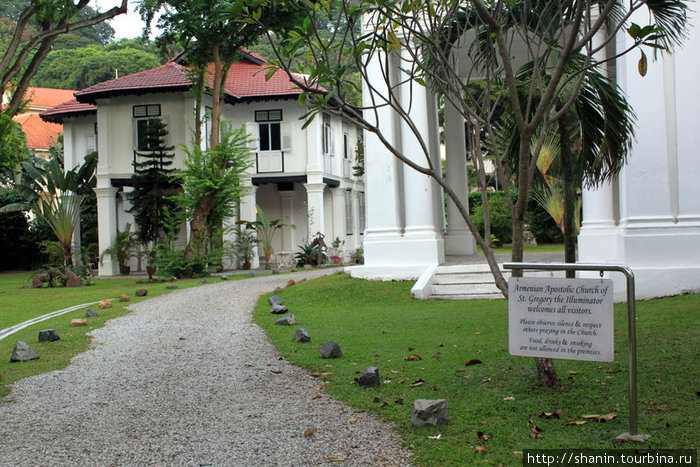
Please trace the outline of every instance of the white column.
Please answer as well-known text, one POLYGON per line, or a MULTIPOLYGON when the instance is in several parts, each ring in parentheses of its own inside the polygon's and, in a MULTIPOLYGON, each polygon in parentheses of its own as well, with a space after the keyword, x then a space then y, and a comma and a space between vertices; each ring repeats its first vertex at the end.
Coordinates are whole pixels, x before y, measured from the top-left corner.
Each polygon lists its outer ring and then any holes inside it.
MULTIPOLYGON (((468 210, 468 185, 466 161, 466 136, 463 116, 449 102, 445 102, 445 134, 446 156, 446 182, 455 193, 463 206, 468 210)), ((447 205, 447 230, 445 240, 446 255, 470 255, 476 253, 476 243, 465 221, 454 202, 448 196, 447 205)))
MULTIPOLYGON (((403 189, 405 212, 405 240, 408 244, 406 250, 411 252, 411 259, 417 264, 438 264, 444 261, 444 245, 442 237, 442 226, 435 226, 435 220, 443 216, 435 216, 435 200, 439 191, 430 177, 410 167, 405 167, 403 174, 403 189)), ((408 112, 416 130, 412 130, 406 122, 401 123, 401 142, 403 155, 419 166, 426 168, 433 162, 433 169, 440 173, 439 158, 435 167, 436 155, 431 143, 431 133, 438 131, 437 125, 431 125, 431 110, 435 110, 434 103, 435 97, 427 88, 409 80, 408 76, 402 73, 404 82, 400 90, 401 107, 408 112)))
MULTIPOLYGON (((582 209, 581 226, 578 241, 578 261, 583 262, 614 262, 618 256, 618 234, 614 208, 614 187, 612 182, 605 182, 596 189, 582 188, 582 209)), ((602 29, 594 37, 592 42, 594 47, 601 45, 606 39, 606 34, 602 29)), ((602 61, 606 60, 606 53, 603 49, 595 55, 597 60, 602 61)), ((601 70, 607 76, 607 71, 604 64, 601 70)))
MULTIPOLYGON (((281 218, 283 219, 283 223, 288 224, 294 224, 292 217, 293 212, 292 203, 294 191, 279 191, 281 210, 281 218)), ((294 237, 293 238, 294 229, 287 227, 281 228, 281 251, 287 251, 292 252, 295 248, 296 243, 294 237)))
MULTIPOLYGON (((117 225, 116 206, 116 196, 118 189, 113 187, 103 187, 101 188, 94 188, 97 200, 98 226, 98 234, 99 252, 101 256, 103 251, 112 246, 116 236, 117 225)), ((105 255, 100 262, 98 275, 103 276, 112 276, 117 274, 118 270, 118 264, 115 258, 110 255, 105 255)))
POLYGON ((309 240, 311 239, 319 232, 324 233, 325 220, 324 203, 324 195, 325 183, 305 183, 304 186, 307 192, 307 201, 308 229, 309 240))
MULTIPOLYGON (((366 131, 364 136, 365 151, 366 230, 364 240, 365 266, 370 267, 384 267, 400 264, 406 255, 399 247, 403 232, 402 207, 402 165, 375 135, 366 131)), ((383 78, 388 74, 393 83, 397 81, 398 65, 395 61, 397 57, 391 56, 387 58, 382 52, 374 51, 368 66, 368 75, 378 78, 373 84, 376 89, 371 89, 363 81, 363 102, 367 105, 384 105, 389 92, 383 78), (385 60, 389 62, 389 70, 384 69, 385 60)), ((365 114, 368 120, 379 127, 385 139, 399 149, 401 142, 398 132, 397 115, 385 105, 374 110, 368 110, 365 114)))
POLYGON ((341 241, 345 240, 346 234, 349 226, 345 226, 345 196, 346 190, 339 187, 331 189, 332 199, 332 218, 333 230, 327 234, 332 238, 327 239, 327 244, 330 244, 337 236, 341 241))
MULTIPOLYGON (((243 183, 250 187, 241 200, 240 211, 239 216, 241 221, 254 221, 257 219, 256 204, 256 198, 257 186, 253 185, 249 180, 243 183)), ((257 246, 256 245, 251 262, 251 268, 255 269, 260 267, 259 254, 257 246)))

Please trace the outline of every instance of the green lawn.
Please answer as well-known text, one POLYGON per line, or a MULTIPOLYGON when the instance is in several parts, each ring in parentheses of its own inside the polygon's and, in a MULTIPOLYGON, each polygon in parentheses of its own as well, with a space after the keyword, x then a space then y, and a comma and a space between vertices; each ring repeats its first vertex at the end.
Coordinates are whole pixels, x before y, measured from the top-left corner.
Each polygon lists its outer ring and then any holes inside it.
MULTIPOLYGON (((393 422, 420 465, 521 465, 524 448, 614 448, 613 437, 628 430, 626 305, 617 305, 615 310, 616 344, 615 361, 608 363, 556 360, 562 387, 556 390, 538 388, 533 359, 508 355, 506 301, 419 301, 410 298, 408 282, 367 282, 336 274, 285 289, 280 296, 299 321, 296 327, 275 326, 265 296, 260 301, 253 315, 286 359, 325 377, 327 391, 335 397, 393 422), (451 422, 448 426, 416 428, 409 422, 413 399, 448 399, 451 422), (377 389, 364 389, 354 382, 363 369, 378 365, 384 383, 377 389), (345 356, 337 361, 320 359, 318 347, 330 338, 339 342, 345 356), (616 414, 616 418, 603 423, 590 422, 580 425, 565 425, 590 414, 616 414), (292 339, 297 327, 308 329, 313 342, 299 345, 292 339), (486 447, 483 453, 474 452, 477 446, 486 447), (558 417, 543 415, 561 410, 558 417)), ((645 448, 696 448, 700 433, 697 408, 700 373, 697 363, 700 338, 700 294, 637 303, 639 419, 640 432, 654 435, 645 448)))
MULTIPOLYGON (((564 245, 560 243, 554 244, 542 244, 535 246, 525 246, 523 250, 525 254, 526 253, 564 253, 564 245)), ((496 254, 510 254, 512 250, 512 244, 507 243, 501 247, 493 249, 496 254)), ((477 246, 478 254, 484 254, 481 248, 477 246)))
MULTIPOLYGON (((70 320, 76 318, 85 318, 85 311, 87 307, 38 323, 0 340, 0 397, 9 393, 11 383, 20 379, 37 374, 62 368, 69 364, 71 358, 89 348, 90 340, 86 333, 91 330, 103 326, 106 321, 129 312, 124 306, 142 300, 133 293, 138 289, 143 288, 148 290, 148 298, 168 292, 165 287, 171 283, 143 284, 144 278, 114 279, 97 279, 94 286, 74 288, 62 288, 22 289, 23 285, 31 284, 32 273, 0 273, 0 330, 42 315, 68 307, 110 298, 117 298, 123 294, 130 295, 131 302, 122 304, 117 300, 112 308, 100 310, 93 306, 100 315, 95 318, 88 318, 89 326, 69 327, 70 320), (10 357, 16 341, 25 341, 40 355, 40 359, 27 362, 10 363, 10 357), (43 329, 56 329, 61 339, 55 342, 38 342, 38 332, 43 329)), ((200 279, 176 281, 179 289, 200 285, 200 279)), ((217 278, 209 278, 211 282, 221 280, 217 278)))

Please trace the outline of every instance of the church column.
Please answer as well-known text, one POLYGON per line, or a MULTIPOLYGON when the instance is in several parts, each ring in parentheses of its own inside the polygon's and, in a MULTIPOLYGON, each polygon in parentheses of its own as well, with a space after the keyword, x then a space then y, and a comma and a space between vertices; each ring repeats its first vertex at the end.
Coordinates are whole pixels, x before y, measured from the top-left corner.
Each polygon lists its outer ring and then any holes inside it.
MULTIPOLYGON (((409 167, 404 167, 403 176, 403 192, 405 203, 405 241, 414 261, 419 264, 438 264, 444 261, 444 245, 442 237, 442 225, 436 226, 436 219, 442 219, 442 216, 436 216, 435 210, 436 206, 435 201, 440 193, 431 177, 409 167)), ((438 131, 437 124, 433 125, 430 112, 435 111, 435 97, 427 88, 412 81, 404 75, 400 92, 401 106, 408 112, 418 134, 422 136, 425 148, 421 146, 418 136, 405 122, 401 122, 401 145, 404 156, 420 166, 428 168, 429 160, 433 165, 434 170, 440 171, 440 163, 432 143, 432 135, 438 131)))
POLYGON ((331 189, 332 199, 332 205, 333 211, 332 215, 333 223, 333 228, 332 232, 328 232, 329 238, 325 241, 329 245, 337 236, 341 241, 345 240, 346 234, 348 230, 352 226, 346 226, 345 223, 346 218, 345 207, 345 202, 346 190, 339 187, 331 189))
MULTIPOLYGON (((400 263, 405 254, 400 250, 399 243, 402 238, 402 209, 403 201, 401 195, 403 166, 374 134, 364 131, 365 153, 366 228, 364 244, 365 265, 371 267, 375 266, 382 267, 400 263)), ((374 51, 368 66, 369 76, 376 76, 375 89, 371 89, 363 81, 363 102, 383 104, 389 91, 381 77, 389 74, 392 83, 396 83, 398 70, 397 57, 392 54, 388 58, 383 52, 374 51), (385 64, 390 70, 384 69, 385 64)), ((385 139, 400 150, 401 141, 398 132, 398 120, 396 114, 386 105, 367 112, 366 116, 373 125, 378 125, 385 139)))
MULTIPOLYGON (((466 139, 464 118, 451 103, 445 101, 445 134, 446 156, 446 182, 455 193, 463 206, 468 210, 468 185, 466 161, 466 139)), ((455 203, 448 196, 447 205, 447 231, 445 239, 446 255, 469 255, 477 253, 475 241, 455 203)))
MULTIPOLYGON (((97 202, 98 226, 98 235, 99 251, 100 255, 107 249, 111 247, 116 237, 117 224, 116 205, 116 195, 119 188, 109 187, 95 188, 93 189, 96 194, 97 202)), ((106 255, 100 260, 98 274, 101 276, 112 276, 117 274, 118 270, 118 264, 115 258, 110 255, 106 255)))
MULTIPOLYGON (((614 205, 614 191, 613 182, 605 182, 596 189, 582 188, 582 207, 581 226, 578 241, 578 260, 582 262, 605 262, 617 260, 618 254, 618 236, 614 205)), ((593 45, 595 47, 603 43, 607 35, 601 30, 594 36, 593 45)), ((595 57, 600 61, 604 61, 607 55, 604 48, 595 57)), ((607 76, 607 70, 604 65, 600 70, 607 76)))

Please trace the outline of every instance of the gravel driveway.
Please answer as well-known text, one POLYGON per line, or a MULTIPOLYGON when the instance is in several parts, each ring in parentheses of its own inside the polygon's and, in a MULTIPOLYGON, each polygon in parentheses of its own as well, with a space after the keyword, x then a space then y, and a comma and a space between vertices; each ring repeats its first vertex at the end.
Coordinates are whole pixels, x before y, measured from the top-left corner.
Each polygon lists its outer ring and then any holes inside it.
POLYGON ((132 305, 133 312, 109 322, 105 327, 93 331, 93 349, 75 357, 67 368, 16 382, 11 393, 0 404, 0 464, 5 465, 318 465, 409 465, 412 459, 386 424, 323 395, 320 382, 280 358, 259 327, 252 323, 251 311, 259 296, 290 279, 313 278, 327 271, 307 271, 290 274, 219 283, 181 290, 132 305), (307 429, 314 429, 313 436, 303 436, 307 429))

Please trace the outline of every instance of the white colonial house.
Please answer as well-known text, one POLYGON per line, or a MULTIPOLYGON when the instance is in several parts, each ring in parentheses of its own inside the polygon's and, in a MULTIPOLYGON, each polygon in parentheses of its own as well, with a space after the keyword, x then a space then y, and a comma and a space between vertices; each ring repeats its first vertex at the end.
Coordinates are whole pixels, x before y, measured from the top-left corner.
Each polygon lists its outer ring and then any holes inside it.
MULTIPOLYGON (((282 72, 266 81, 264 60, 255 54, 244 51, 227 76, 222 119, 236 127, 244 126, 254 139, 252 167, 245 183, 250 186, 241 204, 240 219, 256 220, 256 204, 261 207, 269 219, 283 218, 286 224, 293 224, 295 228, 284 228, 276 235, 274 249, 291 257, 301 243, 319 232, 324 233, 328 245, 336 238, 341 239, 346 256, 361 246, 364 227, 364 187, 362 178, 352 175, 357 148, 361 141, 361 131, 337 115, 321 114, 305 129, 300 118, 308 109, 297 105, 299 91, 282 72)), ((118 229, 124 229, 127 223, 133 223, 126 194, 130 191, 134 157, 147 119, 157 117, 167 124, 169 144, 175 146, 174 168, 181 168, 186 155, 182 146, 190 142, 194 126, 195 100, 185 64, 178 58, 156 68, 97 84, 75 93, 75 99, 42 113, 43 120, 64 124, 65 167, 79 165, 87 153, 97 150, 99 154, 96 194, 98 206, 99 250, 103 251, 112 244, 118 229)), ((99 267, 99 274, 106 276, 117 274, 117 263, 106 256, 99 267)), ((256 257, 252 267, 259 265, 256 257)))
MULTIPOLYGON (((610 62, 609 71, 624 92, 637 116, 636 137, 628 162, 616 180, 597 190, 584 190, 582 226, 579 238, 578 262, 626 264, 635 273, 637 298, 648 298, 700 290, 700 183, 696 180, 700 170, 700 132, 695 128, 700 107, 700 29, 696 23, 690 29, 688 38, 674 53, 650 62, 647 76, 640 77, 637 67, 639 54, 622 55, 610 62)), ((380 280, 399 279, 418 279, 423 285, 431 281, 424 276, 441 264, 476 252, 474 241, 452 202, 448 202, 445 215, 442 190, 434 181, 403 164, 390 153, 376 137, 368 134, 365 140, 366 157, 365 172, 367 212, 367 228, 365 234, 365 265, 352 270, 353 276, 380 280)), ((376 82, 363 89, 365 99, 379 100, 385 86, 380 60, 385 60, 394 71, 385 74, 396 77, 395 100, 405 105, 418 133, 424 136, 432 164, 440 164, 436 97, 431 91, 402 75, 411 55, 398 52, 388 57, 375 56, 376 82)), ((465 168, 465 121, 453 107, 445 105, 446 181, 466 201, 468 190, 465 168)), ((426 166, 426 159, 411 128, 389 108, 379 109, 376 119, 388 141, 419 165, 426 166)), ((471 74, 470 61, 463 55, 469 45, 465 39, 465 47, 456 51, 455 67, 465 80, 471 74)), ((613 272, 610 276, 616 283, 616 299, 622 299, 625 293, 624 276, 613 272)), ((616 50, 626 50, 632 41, 625 34, 618 34, 616 50)), ((691 14, 688 21, 692 25, 698 16, 691 14)), ((644 25, 647 18, 631 18, 644 25)))

